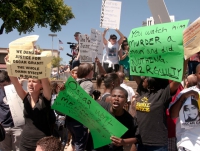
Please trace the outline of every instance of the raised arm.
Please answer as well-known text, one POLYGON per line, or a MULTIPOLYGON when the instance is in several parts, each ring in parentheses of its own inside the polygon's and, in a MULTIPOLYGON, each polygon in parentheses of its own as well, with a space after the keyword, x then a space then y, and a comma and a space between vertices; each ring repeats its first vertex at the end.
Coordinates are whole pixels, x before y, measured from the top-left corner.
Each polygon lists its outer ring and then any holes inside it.
POLYGON ((118 41, 118 44, 121 45, 124 39, 124 35, 117 29, 116 28, 116 32, 119 34, 120 38, 118 41))
POLYGON ((105 37, 106 34, 108 30, 108 28, 106 28, 103 33, 103 42, 105 46, 109 43, 108 42, 106 38, 105 37))
POLYGON ((125 49, 125 54, 123 54, 123 50, 121 48, 118 53, 120 60, 124 60, 128 55, 128 51, 126 50, 125 49))
POLYGON ((41 81, 43 89, 43 93, 44 97, 48 100, 51 100, 51 94, 50 83, 48 78, 43 78, 45 79, 41 79, 41 81))
POLYGON ((100 74, 103 75, 107 74, 105 70, 97 57, 96 56, 95 61, 98 67, 100 74))

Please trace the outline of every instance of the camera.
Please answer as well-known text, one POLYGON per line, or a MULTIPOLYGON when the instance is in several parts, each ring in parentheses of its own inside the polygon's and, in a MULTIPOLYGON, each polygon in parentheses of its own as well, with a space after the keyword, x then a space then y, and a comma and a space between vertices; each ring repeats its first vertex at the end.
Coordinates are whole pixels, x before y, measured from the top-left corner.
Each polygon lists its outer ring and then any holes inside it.
POLYGON ((77 44, 76 43, 68 42, 66 43, 70 45, 70 49, 74 49, 75 48, 77 44))

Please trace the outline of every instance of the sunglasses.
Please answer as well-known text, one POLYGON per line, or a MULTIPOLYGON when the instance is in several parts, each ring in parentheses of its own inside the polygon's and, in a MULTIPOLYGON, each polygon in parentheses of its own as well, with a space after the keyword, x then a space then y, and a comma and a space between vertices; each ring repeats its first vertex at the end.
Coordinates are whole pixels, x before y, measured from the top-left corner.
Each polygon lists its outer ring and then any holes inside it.
POLYGON ((128 44, 123 44, 124 46, 128 46, 128 44))
POLYGON ((111 38, 112 40, 116 40, 118 38, 111 38))

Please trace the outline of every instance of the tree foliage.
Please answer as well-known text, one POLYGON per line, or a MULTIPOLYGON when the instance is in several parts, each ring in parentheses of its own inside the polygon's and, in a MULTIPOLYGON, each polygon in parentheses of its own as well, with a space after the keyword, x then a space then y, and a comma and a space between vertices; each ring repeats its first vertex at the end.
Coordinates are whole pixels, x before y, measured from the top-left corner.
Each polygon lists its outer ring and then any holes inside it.
POLYGON ((53 68, 58 67, 59 67, 62 60, 63 59, 59 56, 57 57, 53 56, 52 62, 51 60, 52 66, 53 68))
POLYGON ((74 18, 74 16, 72 12, 70 7, 65 4, 63 0, 0 0, 0 18, 3 22, 1 26, 0 27, 0 34, 2 34, 5 28, 5 32, 8 33, 15 29, 21 34, 22 33, 30 32, 34 31, 34 26, 36 25, 39 27, 46 27, 46 29, 49 25, 51 31, 54 32, 61 31, 61 27, 62 25, 66 25, 70 19, 74 18))

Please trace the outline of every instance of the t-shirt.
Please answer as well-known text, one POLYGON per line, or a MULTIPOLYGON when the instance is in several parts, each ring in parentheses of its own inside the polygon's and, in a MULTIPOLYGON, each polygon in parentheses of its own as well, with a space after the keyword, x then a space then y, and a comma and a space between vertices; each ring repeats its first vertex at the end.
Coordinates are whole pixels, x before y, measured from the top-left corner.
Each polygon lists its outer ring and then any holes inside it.
POLYGON ((4 101, 8 102, 7 101, 7 99, 6 99, 4 90, 0 89, 0 123, 1 123, 3 127, 13 127, 14 125, 10 110, 9 105, 5 104, 4 101))
POLYGON ((85 78, 81 79, 77 79, 78 84, 80 80, 81 81, 80 84, 80 85, 86 92, 87 93, 92 96, 92 94, 94 91, 94 89, 92 81, 88 79, 83 79, 85 78))
MULTIPOLYGON (((200 149, 200 126, 194 127, 189 129, 181 128, 180 118, 178 118, 177 121, 176 125, 176 129, 177 145, 178 149, 180 148, 181 150, 184 146, 184 148, 192 151, 199 151, 200 149)), ((175 101, 174 103, 170 105, 170 107, 179 99, 182 94, 187 92, 191 90, 198 91, 196 92, 200 93, 200 89, 195 86, 188 88, 181 91, 179 95, 177 96, 175 101)))
POLYGON ((154 92, 144 92, 144 93, 140 90, 138 91, 140 96, 137 99, 136 108, 137 114, 137 118, 139 130, 139 134, 141 135, 142 142, 144 145, 157 146, 163 146, 167 145, 168 137, 167 127, 166 120, 166 115, 165 113, 168 106, 168 101, 171 97, 170 92, 170 87, 168 84, 167 86, 160 88, 158 91, 154 92))
POLYGON ((124 83, 120 84, 120 86, 126 90, 128 94, 127 102, 130 102, 135 94, 132 88, 124 83))
POLYGON ((103 57, 103 62, 107 63, 110 65, 107 67, 111 67, 115 64, 119 64, 119 56, 118 58, 119 45, 117 41, 114 45, 110 44, 112 43, 108 41, 108 43, 106 47, 106 52, 103 57))
MULTIPOLYGON (((121 138, 125 139, 126 138, 131 138, 135 137, 135 135, 137 130, 137 126, 138 128, 136 118, 132 117, 125 109, 124 112, 121 116, 115 116, 116 119, 126 127, 128 128, 128 130, 124 135, 123 134, 121 138)), ((115 146, 112 144, 108 145, 104 147, 102 147, 98 149, 97 150, 97 151, 101 150, 101 151, 105 150, 110 151, 123 151, 123 146, 115 146)), ((110 110, 111 104, 106 102, 100 101, 99 100, 99 104, 110 113, 110 110)))
POLYGON ((50 112, 51 105, 51 101, 46 99, 42 94, 39 96, 39 100, 38 100, 33 108, 31 106, 31 99, 29 93, 24 99, 23 101, 24 105, 24 112, 25 124, 21 135, 21 139, 20 150, 26 149, 31 151, 36 149, 36 142, 40 139, 46 136, 50 136, 51 134, 51 127, 55 122, 55 115, 52 109, 50 112))

